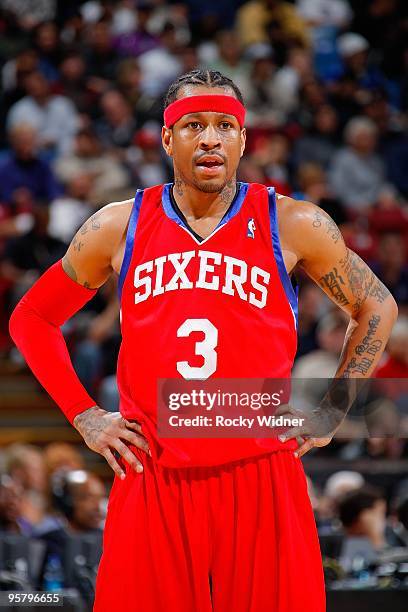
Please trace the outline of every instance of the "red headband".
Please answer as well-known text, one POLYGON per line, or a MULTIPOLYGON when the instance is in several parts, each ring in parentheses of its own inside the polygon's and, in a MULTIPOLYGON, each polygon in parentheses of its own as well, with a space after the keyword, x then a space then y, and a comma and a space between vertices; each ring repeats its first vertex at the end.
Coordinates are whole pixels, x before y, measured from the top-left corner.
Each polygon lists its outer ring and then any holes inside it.
POLYGON ((214 95, 202 95, 188 96, 175 101, 168 106, 164 112, 164 122, 166 127, 170 128, 184 115, 197 112, 218 112, 235 116, 238 121, 241 128, 243 127, 245 119, 245 108, 241 102, 234 96, 213 94, 214 95))

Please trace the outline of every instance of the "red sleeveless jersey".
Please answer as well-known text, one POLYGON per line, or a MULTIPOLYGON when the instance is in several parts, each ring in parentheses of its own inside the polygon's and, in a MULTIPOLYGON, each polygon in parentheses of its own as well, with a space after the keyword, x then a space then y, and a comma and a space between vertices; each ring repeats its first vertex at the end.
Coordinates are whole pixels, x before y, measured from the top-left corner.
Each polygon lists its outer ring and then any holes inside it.
POLYGON ((238 183, 239 191, 226 215, 207 239, 199 241, 173 209, 170 198, 171 183, 137 192, 129 221, 124 258, 119 278, 122 340, 117 371, 121 413, 126 418, 139 420, 156 461, 166 466, 216 465, 287 447, 296 448, 296 440, 281 444, 276 438, 202 439, 160 438, 157 433, 157 379, 162 378, 290 378, 297 345, 297 297, 285 268, 279 241, 275 190, 262 185, 238 183))

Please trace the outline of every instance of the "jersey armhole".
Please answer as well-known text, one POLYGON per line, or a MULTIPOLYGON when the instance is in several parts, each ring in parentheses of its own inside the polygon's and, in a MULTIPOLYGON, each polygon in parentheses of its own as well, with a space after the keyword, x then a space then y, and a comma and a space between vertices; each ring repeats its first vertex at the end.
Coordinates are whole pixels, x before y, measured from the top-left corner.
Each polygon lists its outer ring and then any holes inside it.
POLYGON ((278 270, 279 276, 290 306, 294 319, 296 330, 298 326, 298 286, 295 278, 295 287, 286 269, 282 253, 279 235, 276 200, 276 193, 274 187, 268 187, 268 197, 269 209, 270 227, 273 251, 278 270))
POLYGON ((132 256, 135 236, 140 210, 144 192, 143 190, 137 190, 130 215, 126 236, 125 248, 124 255, 119 275, 118 286, 118 292, 119 302, 121 302, 121 298, 124 281, 129 267, 132 256))

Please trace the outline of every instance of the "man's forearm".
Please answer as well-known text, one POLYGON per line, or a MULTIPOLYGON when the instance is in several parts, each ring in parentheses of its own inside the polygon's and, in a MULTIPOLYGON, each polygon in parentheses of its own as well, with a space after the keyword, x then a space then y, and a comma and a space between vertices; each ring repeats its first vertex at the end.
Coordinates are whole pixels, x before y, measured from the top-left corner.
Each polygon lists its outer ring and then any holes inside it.
POLYGON ((22 298, 12 314, 9 327, 11 336, 38 380, 58 405, 71 423, 77 414, 95 405, 95 401, 89 396, 76 375, 60 327, 64 322, 84 305, 95 293, 79 285, 70 279, 61 268, 59 261, 45 273, 22 298))
POLYGON ((397 316, 397 308, 394 299, 390 296, 383 304, 370 308, 366 306, 358 315, 351 319, 346 334, 338 368, 328 391, 320 404, 319 409, 324 411, 327 421, 333 425, 333 430, 330 424, 327 429, 332 431, 338 427, 367 381, 373 374, 385 348, 394 323, 397 316))
POLYGON ((395 302, 390 295, 383 305, 377 305, 370 308, 366 306, 363 311, 359 312, 350 322, 347 332, 338 368, 335 376, 346 378, 369 378, 374 372, 384 350, 397 316, 397 310, 395 302))

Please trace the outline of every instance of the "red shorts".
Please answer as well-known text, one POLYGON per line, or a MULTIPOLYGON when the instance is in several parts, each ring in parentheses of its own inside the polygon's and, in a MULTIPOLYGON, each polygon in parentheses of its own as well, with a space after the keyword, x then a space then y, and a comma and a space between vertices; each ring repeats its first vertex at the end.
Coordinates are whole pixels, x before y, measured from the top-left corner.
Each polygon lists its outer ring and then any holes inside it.
POLYGON ((126 477, 123 482, 116 476, 110 496, 104 536, 103 553, 98 572, 94 612, 297 612, 322 612, 326 609, 321 557, 314 518, 308 496, 302 463, 289 451, 280 451, 219 466, 193 468, 168 468, 155 465, 152 459, 136 449, 135 453, 144 464, 144 472, 138 475, 126 464, 126 477))

